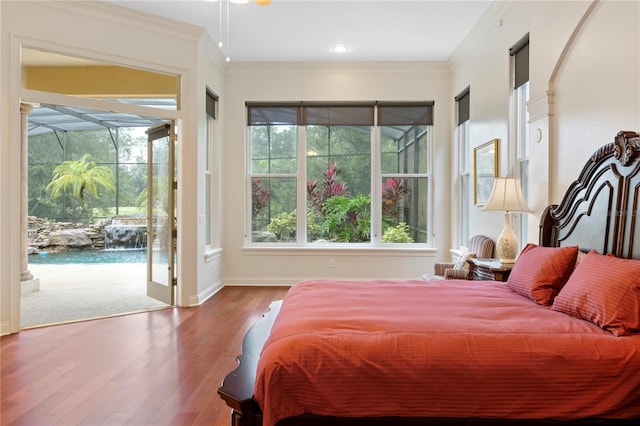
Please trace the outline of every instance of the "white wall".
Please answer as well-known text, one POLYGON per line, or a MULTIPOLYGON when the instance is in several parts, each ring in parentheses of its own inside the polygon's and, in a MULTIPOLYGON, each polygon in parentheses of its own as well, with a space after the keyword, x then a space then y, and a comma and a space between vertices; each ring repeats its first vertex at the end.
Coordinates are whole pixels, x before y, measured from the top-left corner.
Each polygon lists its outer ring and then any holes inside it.
MULTIPOLYGON (((205 247, 206 237, 203 226, 206 218, 206 211, 205 182, 203 178, 206 165, 206 143, 207 127, 205 95, 207 87, 219 96, 219 105, 214 134, 215 145, 213 156, 212 177, 213 221, 212 228, 214 233, 220 234, 222 229, 222 217, 223 205, 220 197, 223 184, 220 170, 223 163, 222 154, 224 119, 225 92, 224 87, 224 59, 219 49, 209 37, 202 37, 199 47, 198 60, 197 117, 198 134, 197 153, 197 168, 200 172, 198 180, 197 201, 197 215, 200 231, 196 236, 198 279, 196 293, 190 295, 191 299, 188 305, 196 305, 202 303, 222 287, 222 259, 223 251, 219 243, 210 247, 205 247)), ((221 240, 214 238, 214 242, 221 240)))
MULTIPOLYGON (((102 2, 82 1, 58 2, 24 2, 2 1, 0 5, 2 12, 1 30, 2 68, 0 83, 2 88, 1 143, 0 169, 3 175, 0 184, 1 209, 0 214, 0 254, 1 334, 19 330, 20 222, 20 199, 19 106, 24 90, 20 88, 20 45, 25 45, 71 55, 82 56, 106 62, 180 75, 181 111, 173 114, 180 119, 178 150, 178 272, 179 288, 177 303, 181 306, 189 306, 200 302, 212 294, 219 285, 220 267, 215 259, 205 265, 203 223, 198 219, 204 215, 203 194, 203 168, 205 104, 204 99, 206 85, 219 92, 224 84, 223 73, 218 63, 225 63, 212 47, 213 43, 200 28, 126 10, 102 2)), ((57 99, 65 99, 65 95, 51 95, 57 99)))
MULTIPOLYGON (((9 268, 10 265, 0 261, 0 331, 0 335, 8 333, 11 329, 10 309, 11 291, 11 286, 5 285, 1 285, 2 282, 8 282, 12 274, 9 268)), ((0 204, 0 255, 4 254, 10 241, 9 238, 9 229, 10 221, 8 216, 9 207, 3 198, 0 204), (7 241, 3 245, 2 241, 7 241)), ((9 181, 7 166, 1 159, 9 156, 9 145, 4 142, 5 134, 0 131, 0 182, 9 181)), ((5 102, 1 101, 6 97, 8 81, 0 78, 0 123, 8 122, 8 118, 6 114, 5 102)), ((6 51, 4 39, 0 35, 0 71, 3 75, 5 71, 4 61, 5 62, 4 56, 6 51)), ((2 25, 4 14, 3 9, 0 4, 0 34, 2 34, 2 25)), ((0 183, 0 191, 5 189, 0 183)))
POLYGON ((224 284, 289 284, 305 278, 417 278, 424 273, 432 271, 434 256, 448 256, 450 216, 447 212, 449 204, 448 177, 451 99, 448 68, 442 63, 362 63, 358 64, 336 63, 232 63, 227 69, 226 79, 224 175, 224 220, 223 245, 225 252, 223 264, 224 284), (422 250, 393 251, 387 249, 351 250, 302 248, 296 249, 248 249, 244 247, 246 199, 245 157, 246 101, 322 101, 326 100, 337 101, 348 100, 434 100, 435 182, 446 183, 444 188, 435 186, 434 207, 438 213, 434 224, 437 252, 422 250), (335 259, 335 268, 328 268, 328 259, 335 259))
MULTIPOLYGON (((523 17, 511 15, 505 12, 505 2, 497 2, 490 8, 481 21, 460 46, 450 60, 452 74, 451 78, 453 95, 470 85, 470 128, 469 128, 471 156, 474 148, 493 139, 499 139, 498 176, 506 176, 510 174, 508 167, 509 116, 510 66, 509 48, 527 33, 527 26, 522 24, 523 17)), ((483 234, 496 239, 502 228, 504 220, 500 213, 481 211, 479 207, 472 206, 470 216, 470 235, 483 234)), ((458 158, 453 157, 452 171, 458 158)), ((471 205, 474 196, 470 193, 471 205)))
MULTIPOLYGON (((589 156, 598 147, 611 141, 619 130, 640 130, 640 74, 638 60, 640 49, 639 18, 639 1, 549 1, 495 2, 483 21, 458 49, 452 60, 452 93, 457 93, 467 85, 471 85, 471 146, 476 146, 491 138, 500 138, 500 176, 511 175, 508 159, 514 148, 510 142, 509 57, 508 49, 524 35, 530 32, 530 101, 529 106, 531 143, 530 166, 530 206, 535 212, 529 216, 529 241, 537 242, 539 219, 543 209, 550 203, 558 203, 571 181, 575 179, 589 156)), ((482 233, 497 238, 504 222, 500 214, 473 209, 471 217, 471 234, 482 233)))
POLYGON ((551 191, 551 202, 559 202, 565 190, 577 176, 586 160, 601 146, 612 141, 619 130, 640 131, 640 1, 601 1, 595 5, 576 35, 565 56, 560 62, 554 84, 555 98, 553 124, 551 134, 551 181, 555 183, 551 191))

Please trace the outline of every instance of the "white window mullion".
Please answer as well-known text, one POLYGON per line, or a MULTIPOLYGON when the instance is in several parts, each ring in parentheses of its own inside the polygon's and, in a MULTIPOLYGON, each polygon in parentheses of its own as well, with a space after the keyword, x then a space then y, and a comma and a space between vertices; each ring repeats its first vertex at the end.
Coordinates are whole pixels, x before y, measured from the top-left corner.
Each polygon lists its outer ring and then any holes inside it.
POLYGON ((434 165, 433 160, 435 157, 435 148, 433 140, 433 135, 434 133, 432 128, 430 128, 427 135, 427 139, 429 156, 427 179, 427 187, 429 192, 427 200, 428 205, 427 212, 427 221, 428 225, 427 239, 426 243, 434 247, 434 237, 435 233, 434 226, 434 194, 433 169, 434 165))
POLYGON ((249 245, 252 241, 251 235, 252 229, 252 207, 252 180, 253 176, 251 166, 252 151, 251 148, 251 127, 247 126, 245 128, 245 141, 248 141, 248 149, 245 150, 245 176, 249 175, 249 178, 245 184, 246 192, 244 209, 245 221, 245 245, 249 245))
POLYGON ((382 237, 382 196, 381 155, 381 130, 379 126, 375 126, 372 130, 371 135, 371 222, 371 244, 377 246, 381 245, 382 237))
POLYGON ((297 133, 298 147, 297 160, 298 164, 296 176, 297 199, 296 206, 297 217, 296 232, 296 244, 302 246, 306 244, 307 238, 307 226, 306 222, 307 214, 307 195, 306 191, 307 183, 307 143, 306 126, 297 126, 297 133))
POLYGON ((214 161, 215 161, 213 154, 214 150, 214 118, 208 115, 207 114, 206 123, 206 148, 205 171, 205 228, 206 232, 205 239, 205 246, 210 247, 216 244, 216 237, 218 233, 213 231, 214 215, 214 202, 215 198, 213 192, 214 191, 213 184, 214 161))
MULTIPOLYGON (((527 193, 529 140, 528 135, 528 117, 527 106, 529 91, 529 83, 527 82, 513 90, 511 98, 511 115, 510 122, 514 124, 511 127, 510 133, 512 140, 516 142, 510 148, 512 150, 509 157, 509 169, 512 170, 511 176, 521 179, 521 185, 525 199, 529 196, 527 193)), ((528 218, 526 214, 515 214, 511 216, 511 226, 517 232, 521 247, 522 248, 524 242, 528 241, 527 229, 528 227, 528 218)))

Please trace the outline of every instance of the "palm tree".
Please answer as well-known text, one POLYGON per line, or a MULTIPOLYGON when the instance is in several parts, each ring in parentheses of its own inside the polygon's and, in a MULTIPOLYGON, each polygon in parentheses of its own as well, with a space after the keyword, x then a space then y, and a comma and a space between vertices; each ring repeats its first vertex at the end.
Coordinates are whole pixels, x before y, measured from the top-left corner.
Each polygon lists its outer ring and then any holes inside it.
POLYGON ((111 170, 105 166, 99 166, 93 161, 89 161, 89 154, 84 154, 80 160, 68 160, 59 165, 54 169, 52 181, 47 185, 46 190, 51 192, 52 199, 56 199, 63 192, 70 191, 72 196, 79 199, 86 213, 89 220, 93 217, 86 203, 85 194, 88 193, 98 198, 98 186, 102 186, 107 191, 115 192, 114 178, 111 170))

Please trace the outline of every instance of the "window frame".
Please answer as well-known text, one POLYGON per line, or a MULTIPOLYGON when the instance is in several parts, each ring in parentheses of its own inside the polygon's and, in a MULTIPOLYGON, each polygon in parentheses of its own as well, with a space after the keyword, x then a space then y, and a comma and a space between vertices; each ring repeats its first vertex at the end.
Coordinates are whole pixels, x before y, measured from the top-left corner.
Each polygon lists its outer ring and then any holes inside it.
POLYGON ((219 181, 219 172, 218 159, 216 155, 218 143, 217 140, 217 130, 218 122, 217 118, 219 105, 219 97, 207 87, 205 95, 205 109, 206 131, 204 177, 205 195, 205 253, 220 247, 221 241, 218 223, 215 213, 216 201, 220 193, 215 181, 219 181))
MULTIPOLYGON (((511 86, 510 138, 513 142, 512 153, 509 159, 513 175, 520 178, 522 191, 526 201, 529 197, 528 176, 529 154, 529 116, 527 106, 530 94, 529 69, 529 34, 527 33, 510 48, 509 52, 511 59, 511 86)), ((511 214, 513 228, 517 234, 521 247, 528 241, 528 225, 529 217, 527 213, 511 214)))
MULTIPOLYGON (((370 154, 371 162, 370 186, 371 190, 371 234, 369 242, 329 242, 320 244, 307 241, 307 225, 306 221, 307 201, 306 191, 307 179, 307 127, 301 118, 303 114, 299 113, 296 122, 297 152, 296 156, 297 166, 295 174, 270 174, 252 173, 252 136, 251 127, 252 113, 251 108, 269 105, 288 105, 292 103, 247 102, 247 124, 245 128, 246 158, 245 175, 246 179, 245 188, 246 192, 245 203, 245 248, 279 248, 283 249, 300 248, 347 248, 351 250, 366 248, 422 248, 433 248, 433 191, 434 185, 433 181, 434 135, 432 118, 433 114, 433 101, 424 102, 386 103, 374 102, 374 124, 371 128, 370 154), (426 243, 382 243, 382 225, 381 194, 383 174, 381 168, 381 129, 383 125, 378 124, 378 106, 401 105, 410 106, 415 104, 425 104, 429 106, 430 124, 424 125, 426 136, 426 150, 428 174, 418 176, 427 178, 426 219, 426 243), (253 177, 292 177, 296 179, 296 211, 296 239, 290 242, 261 242, 253 241, 252 232, 252 212, 249 207, 252 203, 252 190, 251 183, 253 177)), ((305 105, 325 105, 325 103, 299 102, 300 106, 305 105)), ((348 104, 359 104, 357 101, 348 104)))
POLYGON ((470 219, 472 204, 471 200, 472 188, 472 154, 470 136, 470 86, 466 86, 454 99, 456 103, 457 121, 457 125, 455 129, 455 141, 457 149, 457 171, 458 177, 456 186, 458 199, 458 242, 460 246, 467 246, 470 235, 470 219))
MULTIPOLYGON (((529 99, 529 82, 527 81, 514 90, 514 108, 515 140, 516 142, 514 164, 514 174, 520 178, 522 192, 526 202, 529 197, 528 173, 529 157, 529 127, 528 123, 529 117, 527 106, 529 99)), ((528 214, 521 213, 513 216, 513 228, 517 230, 518 236, 521 246, 528 240, 528 214)))
MULTIPOLYGON (((433 160, 435 150, 433 140, 433 126, 427 126, 421 131, 412 125, 413 137, 412 142, 417 143, 424 135, 426 146, 425 154, 427 158, 426 172, 383 173, 379 166, 372 174, 372 186, 374 181, 380 182, 380 190, 372 191, 372 206, 374 202, 374 194, 378 200, 376 205, 381 207, 375 209, 376 216, 372 208, 372 237, 375 235, 378 244, 385 247, 394 247, 401 246, 410 247, 422 245, 432 247, 433 245, 433 190, 434 186, 433 181, 433 160), (425 232, 425 243, 386 243, 382 242, 383 233, 382 214, 382 198, 381 191, 384 178, 395 178, 393 177, 404 178, 427 179, 426 189, 428 193, 426 197, 427 207, 425 222, 426 227, 425 232)), ((380 145, 382 141, 381 134, 375 142, 377 142, 376 151, 379 157, 381 153, 380 145)), ((372 168, 375 168, 374 160, 372 154, 372 168)), ((382 165, 381 159, 378 159, 377 165, 382 165)), ((377 126, 379 133, 382 126, 377 126)), ((406 132, 404 136, 406 139, 406 132)))

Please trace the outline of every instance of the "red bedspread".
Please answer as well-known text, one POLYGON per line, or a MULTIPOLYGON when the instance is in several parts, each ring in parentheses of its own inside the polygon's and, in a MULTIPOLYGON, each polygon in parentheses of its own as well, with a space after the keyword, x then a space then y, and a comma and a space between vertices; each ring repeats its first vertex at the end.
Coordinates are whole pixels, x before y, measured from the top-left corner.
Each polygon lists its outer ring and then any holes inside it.
POLYGON ((417 281, 307 281, 293 286, 287 295, 260 358, 254 397, 263 410, 265 426, 272 426, 280 419, 305 413, 346 417, 410 416, 429 417, 536 418, 573 419, 587 417, 623 418, 640 416, 640 336, 616 337, 588 322, 542 307, 510 290, 503 283, 464 281, 429 282, 417 281))

